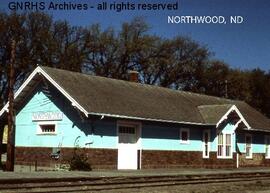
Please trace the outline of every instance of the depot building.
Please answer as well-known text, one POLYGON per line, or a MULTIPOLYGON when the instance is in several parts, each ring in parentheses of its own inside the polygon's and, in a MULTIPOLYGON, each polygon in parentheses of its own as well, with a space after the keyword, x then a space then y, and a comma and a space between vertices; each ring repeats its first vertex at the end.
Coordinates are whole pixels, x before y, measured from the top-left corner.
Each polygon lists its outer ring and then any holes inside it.
MULTIPOLYGON (((255 166, 259 167, 270 166, 270 120, 262 114, 244 102, 164 88, 156 86, 141 84, 136 82, 136 72, 131 73, 131 81, 125 81, 83 74, 47 67, 37 67, 22 85, 15 94, 14 102, 16 113, 15 156, 15 163, 19 165, 31 165, 36 164, 40 166, 53 167, 57 164, 67 164, 73 155, 75 149, 80 149, 94 169, 129 169, 162 168, 196 167, 205 168, 233 168, 255 166)), ((8 102, 0 112, 0 124, 3 128, 7 121, 8 102)))

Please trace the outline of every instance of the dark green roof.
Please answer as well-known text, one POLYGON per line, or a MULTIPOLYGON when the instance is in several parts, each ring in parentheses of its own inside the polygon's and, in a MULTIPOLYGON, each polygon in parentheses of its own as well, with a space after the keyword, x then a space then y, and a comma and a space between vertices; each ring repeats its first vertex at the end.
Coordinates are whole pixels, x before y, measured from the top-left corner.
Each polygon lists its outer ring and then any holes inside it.
POLYGON ((220 104, 218 105, 204 105, 198 106, 199 111, 203 118, 205 122, 212 124, 216 124, 220 119, 222 116, 226 114, 233 105, 234 104, 220 104))

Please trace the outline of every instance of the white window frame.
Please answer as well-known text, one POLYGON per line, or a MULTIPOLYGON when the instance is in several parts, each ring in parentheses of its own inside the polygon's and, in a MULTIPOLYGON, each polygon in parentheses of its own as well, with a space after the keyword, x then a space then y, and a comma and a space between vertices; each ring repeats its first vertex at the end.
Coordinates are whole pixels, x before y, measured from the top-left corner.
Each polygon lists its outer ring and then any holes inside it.
POLYGON ((180 131, 180 143, 183 144, 189 144, 190 142, 190 129, 188 128, 181 128, 180 131), (182 140, 182 132, 187 132, 187 140, 182 140))
POLYGON ((233 157, 233 134, 232 132, 217 132, 217 158, 220 159, 232 159, 233 157), (226 135, 229 135, 227 134, 231 135, 231 148, 230 155, 228 156, 226 156, 226 135), (222 155, 219 156, 218 153, 218 137, 219 133, 220 133, 224 136, 222 136, 223 140, 222 149, 222 155))
POLYGON ((270 136, 268 135, 265 136, 265 159, 270 159, 270 142, 268 145, 267 141, 270 141, 270 136), (268 151, 268 153, 266 153, 267 149, 268 151))
POLYGON ((210 129, 208 130, 204 130, 203 133, 203 145, 202 143, 203 147, 202 146, 203 153, 203 158, 209 158, 211 144, 210 140, 211 138, 211 134, 210 129), (208 133, 208 141, 207 145, 208 147, 207 151, 207 155, 205 155, 205 144, 206 146, 205 141, 205 137, 204 139, 205 133, 208 133))
POLYGON ((117 143, 119 146, 119 127, 123 126, 123 127, 127 126, 128 127, 135 127, 135 129, 136 135, 138 139, 136 145, 137 143, 138 148, 142 147, 141 146, 141 137, 142 123, 138 122, 128 121, 117 121, 117 143))
POLYGON ((250 137, 251 138, 250 149, 250 155, 248 156, 246 155, 246 159, 252 159, 253 157, 253 146, 252 148, 253 139, 251 134, 245 134, 245 154, 246 154, 247 146, 247 137, 250 137))
POLYGON ((36 134, 39 135, 57 135, 57 122, 55 121, 40 121, 42 122, 37 122, 37 127, 36 134), (41 126, 43 125, 54 125, 55 127, 55 132, 42 132, 41 126))

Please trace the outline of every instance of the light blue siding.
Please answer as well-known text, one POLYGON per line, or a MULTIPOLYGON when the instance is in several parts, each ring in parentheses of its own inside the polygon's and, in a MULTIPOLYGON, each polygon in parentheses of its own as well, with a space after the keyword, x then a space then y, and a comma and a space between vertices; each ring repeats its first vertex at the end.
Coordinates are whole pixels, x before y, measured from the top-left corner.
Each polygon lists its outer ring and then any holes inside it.
MULTIPOLYGON (((232 148, 233 152, 236 152, 236 140, 235 135, 236 137, 235 130, 234 132, 235 126, 233 125, 234 124, 228 123, 223 127, 222 132, 223 133, 231 133, 232 135, 232 146, 233 146, 232 148)), ((213 129, 213 133, 212 131, 214 138, 213 143, 211 145, 211 150, 216 152, 217 150, 218 139, 217 134, 217 130, 215 129, 213 129)))
POLYGON ((92 123, 89 121, 82 120, 79 115, 74 109, 69 102, 64 99, 60 94, 58 97, 56 91, 53 91, 49 94, 54 96, 52 97, 45 95, 43 91, 39 88, 27 103, 18 113, 16 117, 16 131, 15 142, 16 146, 41 147, 58 147, 60 143, 64 147, 72 147, 77 144, 81 147, 88 147, 90 146, 85 143, 91 143, 90 147, 99 148, 117 148, 116 125, 116 121, 104 121, 96 120, 92 123), (32 121, 32 112, 63 112, 63 120, 55 121, 57 125, 57 135, 37 135, 38 121, 32 121), (76 137, 78 139, 76 144, 75 143, 76 137))
POLYGON ((187 144, 180 143, 180 128, 182 127, 174 127, 154 125, 147 124, 143 124, 142 127, 142 148, 146 150, 171 150, 192 151, 202 151, 202 131, 204 131, 200 128, 191 128, 189 129, 190 133, 190 136, 189 143, 187 144))
MULTIPOLYGON (((50 88, 49 94, 42 89, 42 85, 40 85, 29 98, 30 98, 18 113, 16 117, 16 131, 15 142, 16 146, 35 147, 57 147, 61 144, 62 147, 73 147, 77 145, 81 147, 106 148, 111 148, 116 149, 118 145, 117 128, 117 120, 113 119, 104 119, 100 120, 100 117, 93 118, 87 120, 80 116, 78 111, 75 110, 67 99, 54 89, 50 88), (38 125, 38 121, 32 121, 32 115, 35 112, 63 112, 63 120, 55 121, 57 126, 57 133, 54 135, 43 135, 37 134, 38 125), (76 145, 75 143, 75 139, 78 139, 76 145)), ((173 124, 164 124, 144 122, 142 123, 141 138, 141 148, 147 150, 165 150, 188 151, 202 151, 203 147, 202 137, 203 131, 208 128, 197 126, 180 126, 173 124), (188 144, 180 143, 180 128, 189 128, 190 133, 189 142, 188 144)), ((252 146, 253 153, 265 153, 264 137, 263 133, 256 132, 252 134, 253 145, 252 146)), ((228 122, 221 131, 227 133, 232 133, 233 152, 236 152, 236 135, 234 131, 234 125, 228 122)), ((214 127, 209 130, 211 130, 210 149, 211 152, 217 152, 217 131, 214 127)), ((245 151, 245 132, 237 133, 237 142, 238 148, 243 154, 245 151)))
POLYGON ((263 133, 259 133, 257 132, 251 133, 247 131, 245 132, 240 132, 237 137, 238 137, 238 142, 237 144, 241 153, 245 153, 245 137, 246 133, 247 133, 251 134, 252 138, 252 153, 265 153, 265 143, 264 138, 265 140, 265 134, 263 133))

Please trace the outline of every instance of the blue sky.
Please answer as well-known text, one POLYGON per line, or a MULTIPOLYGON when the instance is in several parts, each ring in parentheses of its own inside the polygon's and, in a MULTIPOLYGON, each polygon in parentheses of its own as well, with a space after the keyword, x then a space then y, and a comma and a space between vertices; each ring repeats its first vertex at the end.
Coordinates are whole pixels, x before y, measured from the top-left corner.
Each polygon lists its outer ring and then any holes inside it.
MULTIPOLYGON (((105 2, 110 3, 117 2, 144 3, 179 2, 179 9, 175 11, 123 11, 119 12, 113 11, 100 11, 95 9, 91 9, 84 11, 48 11, 56 19, 67 20, 73 25, 81 25, 86 26, 99 22, 104 29, 110 26, 120 29, 122 22, 129 21, 138 16, 143 16, 151 27, 150 33, 152 33, 167 38, 171 38, 178 35, 188 36, 193 39, 207 46, 211 51, 215 53, 213 57, 224 61, 234 68, 251 69, 258 67, 269 72, 270 68, 270 0, 167 0, 169 1, 155 0, 142 1, 130 0, 116 1, 110 0, 94 0, 90 1, 84 0, 66 0, 65 2, 82 3, 87 3, 92 6, 96 7, 98 3, 105 2), (167 18, 170 15, 191 15, 196 16, 219 15, 227 17, 234 15, 239 15, 244 17, 244 22, 241 24, 181 24, 167 24, 167 18)), ((0 1, 0 11, 8 11, 8 1, 0 1)), ((64 2, 64 0, 59 0, 55 2, 64 2)))

